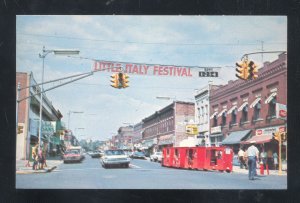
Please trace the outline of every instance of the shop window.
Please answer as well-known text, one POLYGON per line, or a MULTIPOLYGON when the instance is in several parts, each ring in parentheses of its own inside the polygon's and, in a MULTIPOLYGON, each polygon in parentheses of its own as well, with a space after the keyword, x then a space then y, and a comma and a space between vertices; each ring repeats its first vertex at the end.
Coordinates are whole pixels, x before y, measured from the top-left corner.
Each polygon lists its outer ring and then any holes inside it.
POLYGON ((269 117, 275 117, 276 115, 276 97, 275 97, 270 101, 269 106, 269 117))
POLYGON ((260 118, 261 103, 260 100, 255 106, 254 109, 254 118, 252 119, 257 120, 260 118))

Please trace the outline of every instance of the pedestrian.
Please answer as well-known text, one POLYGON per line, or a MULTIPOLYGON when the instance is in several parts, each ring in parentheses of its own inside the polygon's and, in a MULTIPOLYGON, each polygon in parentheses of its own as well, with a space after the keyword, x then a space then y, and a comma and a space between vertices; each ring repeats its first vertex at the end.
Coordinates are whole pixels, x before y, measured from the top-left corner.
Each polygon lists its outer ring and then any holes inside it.
POLYGON ((248 161, 249 175, 248 173, 249 177, 249 180, 254 180, 254 176, 256 175, 256 163, 258 159, 259 153, 259 149, 258 151, 257 147, 253 144, 257 142, 254 141, 252 141, 250 142, 251 146, 250 146, 247 151, 248 157, 248 161))
POLYGON ((44 166, 42 167, 47 167, 46 158, 48 147, 48 143, 44 143, 44 145, 42 151, 42 156, 44 163, 43 162, 44 166))
POLYGON ((246 168, 244 157, 244 152, 242 148, 241 147, 238 153, 239 160, 240 164, 240 168, 243 169, 244 165, 246 168))
POLYGON ((277 170, 278 160, 278 156, 276 152, 274 152, 273 155, 273 157, 274 169, 277 170))
POLYGON ((243 158, 245 163, 245 169, 248 169, 248 154, 246 149, 244 152, 243 158))
POLYGON ((38 149, 39 143, 36 143, 32 148, 32 153, 33 165, 32 169, 35 170, 37 170, 38 164, 38 149))
POLYGON ((267 154, 264 149, 265 148, 262 148, 262 152, 260 154, 260 160, 263 164, 264 168, 266 168, 267 160, 267 154))
POLYGON ((42 149, 40 146, 40 149, 38 151, 38 157, 39 169, 43 169, 44 163, 44 161, 42 153, 42 149))

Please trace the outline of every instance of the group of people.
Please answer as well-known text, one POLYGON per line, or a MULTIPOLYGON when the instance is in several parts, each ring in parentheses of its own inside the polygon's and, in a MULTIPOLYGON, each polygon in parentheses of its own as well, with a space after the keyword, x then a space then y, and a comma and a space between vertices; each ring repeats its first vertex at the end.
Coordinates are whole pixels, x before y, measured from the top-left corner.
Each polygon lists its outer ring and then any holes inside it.
POLYGON ((44 143, 43 147, 39 147, 39 143, 36 143, 35 146, 32 147, 32 154, 33 164, 32 168, 33 170, 44 169, 44 167, 47 167, 46 160, 47 147, 47 143, 44 143))
MULTIPOLYGON (((254 176, 258 175, 257 174, 256 172, 257 164, 258 163, 263 164, 265 169, 268 166, 266 165, 270 165, 268 158, 269 157, 262 147, 262 150, 260 154, 258 148, 253 144, 256 142, 251 142, 250 145, 247 150, 244 151, 241 147, 238 153, 239 160, 240 164, 240 168, 242 168, 244 167, 249 170, 249 180, 254 180, 254 176)), ((276 152, 275 151, 272 155, 272 161, 274 165, 274 169, 277 170, 278 162, 278 156, 276 152)))

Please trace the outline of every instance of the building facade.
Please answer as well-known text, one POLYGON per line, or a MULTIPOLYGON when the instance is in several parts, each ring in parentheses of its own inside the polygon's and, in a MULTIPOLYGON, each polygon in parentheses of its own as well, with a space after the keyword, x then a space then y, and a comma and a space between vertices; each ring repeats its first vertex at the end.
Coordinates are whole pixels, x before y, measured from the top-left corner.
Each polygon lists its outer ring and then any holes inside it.
MULTIPOLYGON (((16 87, 20 83, 21 90, 19 96, 19 100, 20 100, 17 112, 18 112, 18 126, 23 126, 23 132, 17 135, 16 155, 16 159, 29 159, 31 156, 31 149, 34 144, 38 142, 39 132, 39 120, 40 98, 40 93, 39 95, 40 89, 38 86, 33 86, 37 84, 32 74, 17 72, 16 75, 16 87), (22 99, 35 94, 37 95, 31 97, 23 100, 22 99)), ((61 130, 62 126, 61 121, 62 115, 59 110, 56 110, 50 101, 44 93, 43 97, 42 120, 42 125, 41 144, 47 145, 48 152, 57 146, 61 144, 61 139, 60 135, 58 131, 61 130)))
POLYGON ((259 146, 260 150, 264 149, 269 155, 275 151, 278 153, 278 143, 272 139, 272 133, 279 131, 286 131, 286 120, 280 119, 275 115, 278 113, 278 103, 286 107, 287 101, 287 55, 284 53, 279 55, 278 59, 272 62, 265 62, 263 67, 258 70, 258 78, 254 80, 243 81, 241 80, 229 81, 229 83, 213 91, 212 92, 210 98, 210 117, 211 135, 215 134, 217 138, 214 142, 236 146, 234 149, 236 151, 241 142, 247 143, 246 140, 255 140, 259 146))
POLYGON ((194 103, 188 102, 178 101, 174 101, 174 102, 162 109, 158 111, 146 118, 142 119, 143 125, 143 137, 144 143, 148 144, 143 146, 147 147, 148 153, 152 153, 155 151, 161 151, 163 147, 170 146, 179 146, 182 141, 188 138, 185 127, 192 119, 193 122, 194 118, 195 110, 194 103))
POLYGON ((133 133, 133 127, 131 126, 127 126, 123 127, 120 127, 118 130, 118 140, 119 140, 118 144, 118 148, 120 149, 131 150, 133 147, 132 139, 133 133))

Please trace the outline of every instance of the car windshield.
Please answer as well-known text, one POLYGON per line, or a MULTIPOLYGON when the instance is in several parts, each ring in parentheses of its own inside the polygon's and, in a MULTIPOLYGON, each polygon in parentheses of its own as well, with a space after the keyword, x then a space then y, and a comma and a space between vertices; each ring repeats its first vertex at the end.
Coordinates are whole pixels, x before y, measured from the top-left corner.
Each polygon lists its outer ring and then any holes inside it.
POLYGON ((66 154, 79 154, 79 150, 69 150, 64 153, 66 154))
POLYGON ((134 154, 140 155, 144 155, 144 153, 142 152, 137 152, 134 154))
POLYGON ((124 151, 122 150, 107 150, 106 152, 105 150, 105 155, 109 155, 107 156, 114 155, 125 155, 124 151))
POLYGON ((157 152, 157 155, 161 155, 162 153, 161 152, 157 152))

